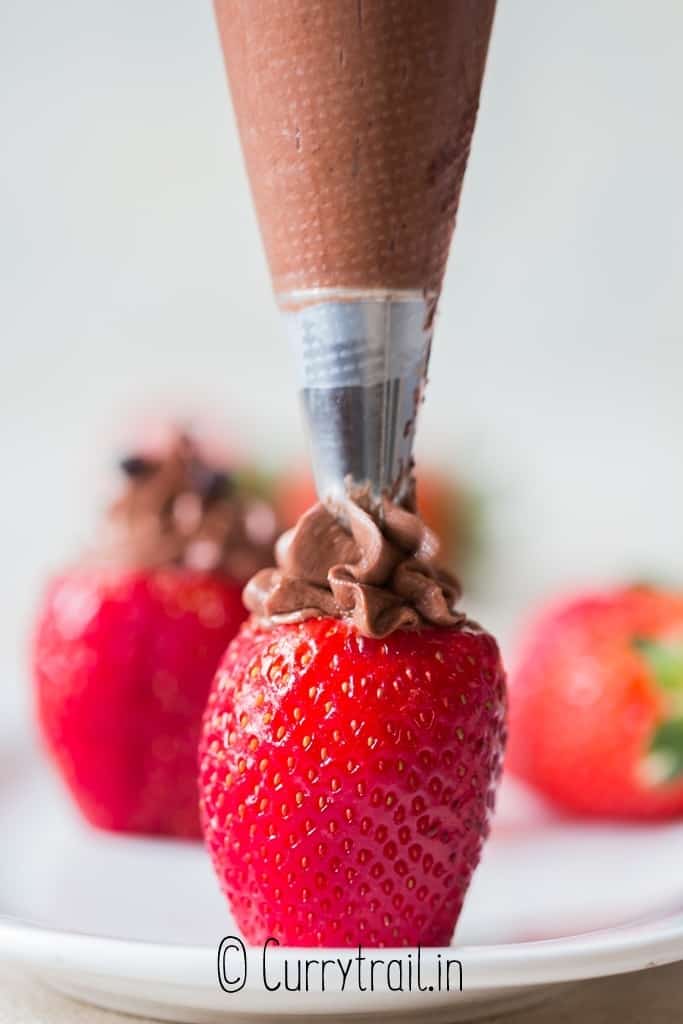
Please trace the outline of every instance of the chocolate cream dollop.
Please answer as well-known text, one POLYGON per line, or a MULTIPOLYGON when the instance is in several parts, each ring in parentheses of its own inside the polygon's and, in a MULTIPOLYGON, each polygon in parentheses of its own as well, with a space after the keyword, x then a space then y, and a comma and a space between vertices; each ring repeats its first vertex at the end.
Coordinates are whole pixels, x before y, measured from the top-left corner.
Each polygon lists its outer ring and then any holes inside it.
POLYGON ((223 574, 241 583, 271 561, 277 528, 276 516, 270 504, 249 491, 230 470, 207 459, 195 441, 185 433, 179 433, 164 451, 130 455, 119 462, 125 481, 122 491, 109 508, 105 538, 101 551, 108 560, 144 568, 173 566, 223 574))
POLYGON ((333 617, 347 620, 364 636, 381 638, 398 629, 416 629, 428 625, 458 627, 467 619, 455 606, 462 592, 457 580, 437 563, 439 545, 436 537, 415 512, 384 499, 378 509, 372 509, 367 498, 355 496, 334 509, 321 502, 313 506, 299 520, 295 527, 283 534, 275 546, 277 567, 260 570, 248 583, 243 594, 245 604, 258 619, 270 625, 295 622, 314 617, 333 617))

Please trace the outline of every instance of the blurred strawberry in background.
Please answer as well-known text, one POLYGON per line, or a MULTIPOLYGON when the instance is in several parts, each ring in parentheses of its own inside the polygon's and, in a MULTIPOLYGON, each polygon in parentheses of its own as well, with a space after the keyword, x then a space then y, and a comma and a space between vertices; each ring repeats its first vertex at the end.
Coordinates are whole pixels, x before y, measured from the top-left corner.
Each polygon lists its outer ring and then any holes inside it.
POLYGON ((630 587, 595 593, 564 601, 543 612, 530 629, 510 689, 510 733, 507 767, 557 804, 573 812, 614 817, 656 818, 683 814, 683 594, 650 587, 630 587))
POLYGON ((82 812, 94 824, 107 829, 191 837, 199 835, 196 756, 200 721, 212 677, 225 648, 246 616, 241 599, 242 585, 253 572, 271 562, 277 524, 274 509, 248 486, 246 469, 235 475, 214 453, 212 459, 186 433, 166 433, 162 440, 148 436, 144 448, 120 460, 124 484, 107 517, 98 546, 47 584, 35 632, 33 660, 38 719, 46 745, 82 812))
MULTIPOLYGON (((420 464, 416 472, 417 484, 417 507, 426 524, 436 533, 441 542, 441 561, 455 571, 462 571, 476 552, 478 540, 478 504, 471 492, 442 469, 420 464)), ((287 473, 280 475, 275 484, 275 502, 283 528, 290 528, 307 509, 317 501, 314 481, 308 465, 300 464, 287 473)))

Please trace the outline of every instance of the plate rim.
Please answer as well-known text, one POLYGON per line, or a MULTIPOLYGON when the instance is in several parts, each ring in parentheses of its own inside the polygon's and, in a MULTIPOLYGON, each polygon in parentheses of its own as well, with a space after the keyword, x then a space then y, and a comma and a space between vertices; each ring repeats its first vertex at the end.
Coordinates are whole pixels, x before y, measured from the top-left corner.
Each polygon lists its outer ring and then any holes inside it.
MULTIPOLYGON (((683 909, 611 927, 554 938, 510 943, 440 947, 422 947, 422 956, 430 959, 440 953, 462 961, 466 989, 471 990, 512 988, 589 979, 683 961, 683 909)), ((76 970, 97 975, 206 988, 208 963, 214 988, 218 988, 216 974, 217 946, 177 944, 99 935, 59 929, 0 913, 0 952, 7 958, 46 970, 63 971, 76 970), (178 969, 182 968, 182 982, 178 982, 178 969)), ((319 955, 321 950, 309 947, 282 947, 272 951, 273 961, 319 955)), ((375 949, 363 946, 363 953, 401 959, 411 952, 411 948, 375 949)), ((348 956, 350 949, 325 949, 326 954, 348 956)), ((250 960, 261 954, 261 947, 247 947, 250 960)), ((262 990, 248 980, 245 991, 255 993, 262 990)))

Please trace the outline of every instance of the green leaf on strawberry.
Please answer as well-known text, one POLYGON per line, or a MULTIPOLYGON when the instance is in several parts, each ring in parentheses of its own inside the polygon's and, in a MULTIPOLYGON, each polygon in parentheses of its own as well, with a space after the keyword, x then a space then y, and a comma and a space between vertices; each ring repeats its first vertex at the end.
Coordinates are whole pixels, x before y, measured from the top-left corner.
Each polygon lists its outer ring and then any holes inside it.
POLYGON ((633 642, 633 646, 644 658, 653 672, 658 685, 666 690, 683 693, 683 644, 679 643, 671 644, 666 644, 643 637, 637 637, 633 642))
POLYGON ((662 771, 661 781, 666 782, 672 781, 683 775, 683 718, 676 718, 663 722, 656 730, 650 745, 650 755, 656 757, 661 765, 662 771))
POLYGON ((650 743, 647 760, 651 768, 653 781, 660 782, 671 782, 683 775, 683 647, 681 643, 668 644, 640 637, 634 640, 634 647, 644 658, 651 670, 658 686, 667 693, 669 700, 669 716, 657 726, 650 743))

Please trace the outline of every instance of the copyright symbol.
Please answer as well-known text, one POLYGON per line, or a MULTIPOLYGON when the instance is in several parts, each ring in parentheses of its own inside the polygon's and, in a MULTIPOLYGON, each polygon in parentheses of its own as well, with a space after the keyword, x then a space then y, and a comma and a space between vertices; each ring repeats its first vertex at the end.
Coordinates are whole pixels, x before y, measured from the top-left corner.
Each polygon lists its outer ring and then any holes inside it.
POLYGON ((238 992, 243 988, 246 982, 247 970, 247 958, 245 945, 239 937, 233 936, 226 936, 221 941, 218 948, 218 979, 221 989, 228 993, 238 992))

